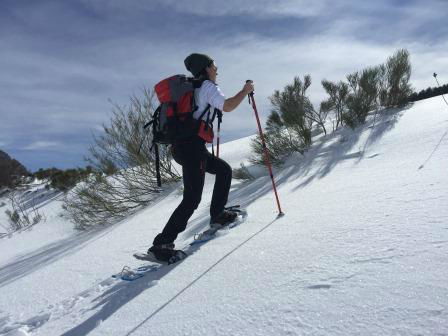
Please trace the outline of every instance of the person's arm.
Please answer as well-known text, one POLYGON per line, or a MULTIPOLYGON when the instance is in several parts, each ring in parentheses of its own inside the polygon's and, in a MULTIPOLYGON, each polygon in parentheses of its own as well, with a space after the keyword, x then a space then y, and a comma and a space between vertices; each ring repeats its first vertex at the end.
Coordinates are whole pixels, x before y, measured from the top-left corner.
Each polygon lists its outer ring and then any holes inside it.
POLYGON ((223 109, 224 112, 230 112, 240 105, 240 104, 245 98, 248 94, 254 91, 254 87, 252 81, 248 81, 244 86, 242 90, 240 91, 234 96, 225 100, 224 102, 223 109))

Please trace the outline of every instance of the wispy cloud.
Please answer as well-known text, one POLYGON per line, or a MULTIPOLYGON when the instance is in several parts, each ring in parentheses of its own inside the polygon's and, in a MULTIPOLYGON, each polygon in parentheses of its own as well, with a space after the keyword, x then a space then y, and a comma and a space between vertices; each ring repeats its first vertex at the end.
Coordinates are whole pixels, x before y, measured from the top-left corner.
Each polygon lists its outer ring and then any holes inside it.
POLYGON ((61 148, 61 144, 53 141, 36 141, 24 147, 23 150, 28 150, 26 151, 35 150, 48 150, 61 148))
POLYGON ((260 18, 293 16, 298 17, 308 17, 319 16, 327 7, 331 2, 327 0, 311 2, 306 0, 287 0, 283 1, 261 0, 254 2, 244 2, 233 0, 224 2, 203 0, 192 2, 181 2, 173 0, 159 0, 158 3, 163 4, 172 8, 180 13, 188 13, 202 16, 215 17, 223 16, 228 17, 239 15, 243 16, 260 18))

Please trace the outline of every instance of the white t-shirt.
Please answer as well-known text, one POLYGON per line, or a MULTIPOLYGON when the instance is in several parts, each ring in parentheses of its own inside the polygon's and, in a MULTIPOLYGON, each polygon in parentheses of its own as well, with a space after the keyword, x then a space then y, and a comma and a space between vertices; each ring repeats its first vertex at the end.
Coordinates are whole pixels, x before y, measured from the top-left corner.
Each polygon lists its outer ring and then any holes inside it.
MULTIPOLYGON (((202 114, 209 104, 211 105, 210 110, 210 117, 211 117, 215 108, 216 108, 222 111, 225 100, 226 99, 224 95, 216 84, 209 80, 205 80, 200 88, 195 90, 195 99, 198 109, 194 112, 193 117, 198 120, 202 114)), ((207 112, 202 119, 205 120, 207 119, 207 112)))

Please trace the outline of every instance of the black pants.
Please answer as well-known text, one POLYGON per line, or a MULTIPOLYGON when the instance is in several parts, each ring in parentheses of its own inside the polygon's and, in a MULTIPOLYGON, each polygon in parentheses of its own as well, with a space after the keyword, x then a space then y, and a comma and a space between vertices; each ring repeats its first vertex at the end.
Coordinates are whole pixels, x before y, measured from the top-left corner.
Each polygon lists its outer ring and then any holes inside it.
POLYGON ((232 172, 231 168, 225 161, 214 156, 208 152, 204 141, 198 137, 191 141, 173 146, 173 157, 182 167, 184 189, 182 201, 171 216, 168 222, 161 233, 156 236, 153 243, 155 245, 172 243, 177 237, 179 233, 185 230, 188 221, 191 216, 200 203, 204 184, 205 172, 216 175, 210 211, 211 218, 213 218, 222 212, 227 202, 232 178, 232 172))

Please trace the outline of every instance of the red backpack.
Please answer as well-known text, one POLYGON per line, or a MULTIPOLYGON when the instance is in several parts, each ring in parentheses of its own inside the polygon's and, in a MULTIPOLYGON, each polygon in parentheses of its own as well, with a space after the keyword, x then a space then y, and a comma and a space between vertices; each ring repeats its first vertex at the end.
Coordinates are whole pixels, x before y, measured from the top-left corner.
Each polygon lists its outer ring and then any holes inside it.
POLYGON ((198 108, 195 102, 194 90, 200 88, 202 81, 182 75, 175 75, 161 81, 155 85, 154 89, 159 100, 160 104, 152 116, 152 120, 145 125, 144 130, 152 124, 153 146, 155 150, 156 162, 157 180, 160 187, 159 157, 158 144, 171 144, 187 142, 192 138, 197 135, 209 143, 213 143, 214 134, 213 131, 213 122, 216 116, 221 124, 222 112, 215 108, 211 116, 210 105, 204 110, 198 119, 193 119, 193 114, 198 108), (202 118, 207 114, 206 121, 202 118))
POLYGON ((165 144, 172 144, 185 141, 197 135, 209 143, 213 143, 213 121, 216 115, 217 111, 215 110, 210 118, 210 104, 197 120, 193 118, 193 114, 198 108, 195 102, 194 94, 194 90, 201 87, 201 81, 181 75, 176 75, 163 80, 155 85, 155 92, 161 104, 153 116, 153 128, 154 142, 165 144), (203 116, 207 114, 207 120, 203 121, 203 116))

